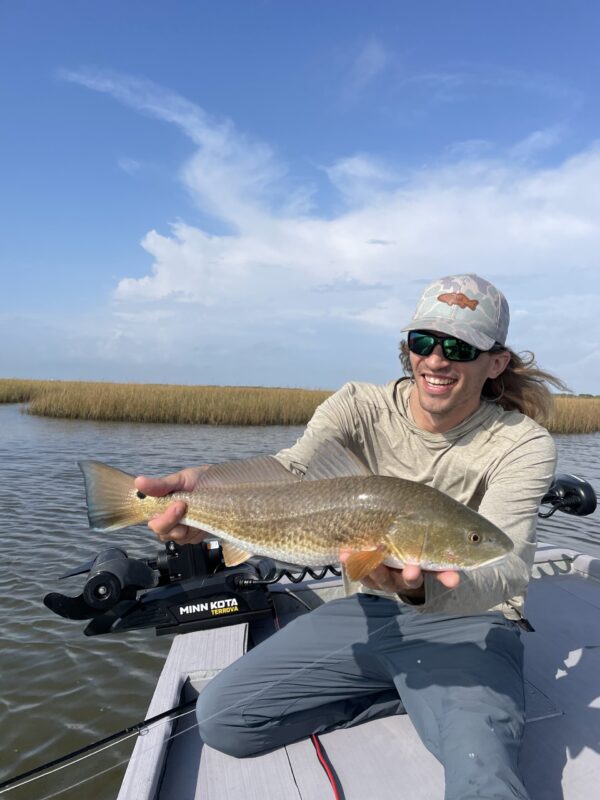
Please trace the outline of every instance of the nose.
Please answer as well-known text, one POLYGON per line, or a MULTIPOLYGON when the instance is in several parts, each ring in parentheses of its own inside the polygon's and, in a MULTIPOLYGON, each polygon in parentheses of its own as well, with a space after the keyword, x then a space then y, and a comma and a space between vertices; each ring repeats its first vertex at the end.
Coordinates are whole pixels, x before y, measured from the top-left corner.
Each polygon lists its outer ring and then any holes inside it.
POLYGON ((448 364, 448 359, 446 359, 443 353, 442 349, 441 344, 437 343, 431 353, 426 358, 428 364, 433 368, 442 364, 444 365, 448 364))

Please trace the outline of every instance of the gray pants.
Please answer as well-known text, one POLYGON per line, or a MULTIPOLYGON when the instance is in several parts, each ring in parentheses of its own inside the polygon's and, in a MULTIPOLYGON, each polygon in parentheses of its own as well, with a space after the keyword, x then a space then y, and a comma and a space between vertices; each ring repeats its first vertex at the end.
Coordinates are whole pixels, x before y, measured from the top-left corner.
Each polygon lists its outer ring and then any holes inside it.
POLYGON ((198 698, 197 713, 201 736, 208 745, 238 758, 265 752, 316 734, 406 709, 424 744, 445 767, 446 800, 466 800, 470 798, 528 798, 517 771, 517 759, 524 726, 523 655, 518 626, 493 612, 470 616, 423 614, 390 599, 363 593, 324 604, 309 614, 301 616, 217 675, 198 698))

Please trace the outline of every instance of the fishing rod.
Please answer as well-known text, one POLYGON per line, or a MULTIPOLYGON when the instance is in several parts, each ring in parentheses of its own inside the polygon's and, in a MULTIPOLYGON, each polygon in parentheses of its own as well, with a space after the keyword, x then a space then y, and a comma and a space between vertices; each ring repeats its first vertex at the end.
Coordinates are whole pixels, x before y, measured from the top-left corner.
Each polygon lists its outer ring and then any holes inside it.
POLYGON ((18 788, 15 784, 20 784, 35 776, 42 777, 44 773, 83 755, 90 755, 95 751, 119 740, 144 731, 153 724, 181 712, 189 712, 196 702, 195 698, 158 714, 150 718, 129 726, 104 738, 84 746, 78 749, 13 777, 0 783, 0 791, 18 788))

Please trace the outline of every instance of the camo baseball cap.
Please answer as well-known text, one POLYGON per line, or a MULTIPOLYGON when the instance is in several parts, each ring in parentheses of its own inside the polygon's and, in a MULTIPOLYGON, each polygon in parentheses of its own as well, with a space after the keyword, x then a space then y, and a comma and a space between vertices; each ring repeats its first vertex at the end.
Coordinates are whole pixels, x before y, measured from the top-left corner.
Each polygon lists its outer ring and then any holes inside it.
POLYGON ((482 350, 489 350, 496 342, 505 346, 510 317, 508 304, 504 295, 492 284, 475 274, 465 274, 444 277, 433 282, 425 290, 419 302, 412 320, 401 331, 422 330, 430 330, 455 336, 482 350))

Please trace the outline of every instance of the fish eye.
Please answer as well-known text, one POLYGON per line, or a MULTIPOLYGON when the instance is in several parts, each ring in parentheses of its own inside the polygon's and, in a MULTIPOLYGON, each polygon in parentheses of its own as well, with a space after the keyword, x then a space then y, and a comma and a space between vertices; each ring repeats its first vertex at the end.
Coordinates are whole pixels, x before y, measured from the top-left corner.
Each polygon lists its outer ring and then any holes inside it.
POLYGON ((474 543, 476 544, 480 542, 482 538, 480 534, 476 532, 471 532, 468 534, 468 538, 469 542, 474 543))

